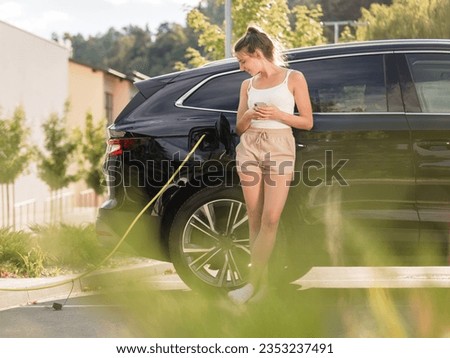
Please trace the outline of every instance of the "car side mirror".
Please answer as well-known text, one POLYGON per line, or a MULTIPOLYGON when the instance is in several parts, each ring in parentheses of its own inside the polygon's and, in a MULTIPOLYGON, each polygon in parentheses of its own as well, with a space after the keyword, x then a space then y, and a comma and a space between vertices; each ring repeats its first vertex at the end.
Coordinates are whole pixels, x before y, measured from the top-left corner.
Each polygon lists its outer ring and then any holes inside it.
POLYGON ((229 121, 223 113, 221 113, 219 118, 216 122, 215 125, 216 135, 219 141, 225 146, 226 152, 227 154, 231 154, 234 153, 234 147, 233 138, 229 121))

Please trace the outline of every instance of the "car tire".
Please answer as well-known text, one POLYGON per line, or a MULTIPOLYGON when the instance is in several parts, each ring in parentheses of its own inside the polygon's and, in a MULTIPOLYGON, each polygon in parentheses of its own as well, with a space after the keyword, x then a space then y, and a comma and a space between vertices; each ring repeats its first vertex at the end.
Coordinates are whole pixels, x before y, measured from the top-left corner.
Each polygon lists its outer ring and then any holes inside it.
POLYGON ((237 187, 219 187, 217 188, 205 188, 195 193, 181 205, 172 223, 169 236, 169 250, 171 259, 177 272, 183 281, 191 288, 205 290, 218 289, 229 290, 244 285, 248 277, 250 258, 250 246, 248 236, 248 222, 246 209, 241 189, 237 187))

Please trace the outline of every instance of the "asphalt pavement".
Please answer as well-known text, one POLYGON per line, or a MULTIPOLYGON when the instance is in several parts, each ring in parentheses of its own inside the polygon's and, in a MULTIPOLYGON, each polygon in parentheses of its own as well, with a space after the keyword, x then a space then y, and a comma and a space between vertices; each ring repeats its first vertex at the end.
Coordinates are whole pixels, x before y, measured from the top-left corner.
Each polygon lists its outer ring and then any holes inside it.
POLYGON ((175 272, 173 265, 170 263, 152 260, 144 260, 137 264, 127 265, 112 269, 104 269, 96 271, 82 278, 78 278, 79 274, 57 276, 55 277, 33 278, 4 278, 0 279, 0 311, 20 306, 36 304, 40 302, 72 296, 71 297, 95 291, 101 286, 109 285, 114 286, 121 286, 147 279, 151 277, 175 272))

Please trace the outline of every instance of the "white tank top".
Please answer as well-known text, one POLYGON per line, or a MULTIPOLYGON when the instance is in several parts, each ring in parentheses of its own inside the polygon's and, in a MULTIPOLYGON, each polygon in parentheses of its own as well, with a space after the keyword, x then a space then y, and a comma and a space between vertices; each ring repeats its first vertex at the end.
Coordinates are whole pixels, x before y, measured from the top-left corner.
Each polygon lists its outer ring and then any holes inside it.
MULTIPOLYGON (((248 91, 248 108, 252 108, 257 102, 261 102, 278 107, 282 111, 290 114, 294 114, 295 99, 288 87, 288 79, 292 70, 288 70, 284 81, 278 85, 269 88, 261 89, 257 89, 252 86, 253 78, 250 81, 248 91)), ((289 126, 274 118, 275 119, 261 120, 251 119, 251 127, 256 128, 291 128, 289 126)))

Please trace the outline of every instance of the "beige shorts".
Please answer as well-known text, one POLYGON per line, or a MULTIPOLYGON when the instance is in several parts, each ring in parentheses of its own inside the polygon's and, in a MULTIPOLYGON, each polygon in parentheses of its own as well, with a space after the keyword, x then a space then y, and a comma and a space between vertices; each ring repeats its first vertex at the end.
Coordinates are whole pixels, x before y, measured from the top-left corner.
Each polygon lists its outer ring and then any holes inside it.
POLYGON ((240 137, 240 141, 236 148, 236 157, 237 171, 244 173, 252 173, 256 172, 264 174, 277 174, 281 175, 292 174, 294 170, 296 149, 295 151, 295 140, 291 128, 281 129, 269 129, 255 128, 249 127, 240 137))

